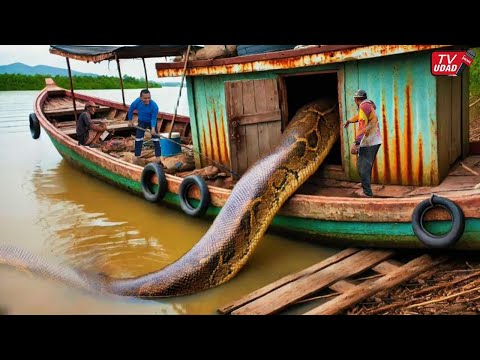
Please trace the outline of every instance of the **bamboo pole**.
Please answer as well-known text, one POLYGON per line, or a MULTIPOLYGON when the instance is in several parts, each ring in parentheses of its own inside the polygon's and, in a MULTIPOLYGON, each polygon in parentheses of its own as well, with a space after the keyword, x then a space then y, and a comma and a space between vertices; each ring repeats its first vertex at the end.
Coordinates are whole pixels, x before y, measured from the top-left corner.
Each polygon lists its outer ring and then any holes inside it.
POLYGON ((145 60, 143 57, 142 60, 144 68, 145 77, 146 83, 146 88, 148 91, 148 77, 146 67, 145 60))
POLYGON ((76 104, 75 96, 74 94, 73 81, 72 77, 70 64, 69 59, 70 58, 66 57, 67 64, 69 77, 71 94, 72 94, 73 105, 74 111, 75 123, 77 123, 77 119, 76 104))
POLYGON ((479 102, 480 102, 480 98, 476 100, 471 104, 470 103, 469 108, 473 107, 473 106, 479 102))
POLYGON ((171 138, 171 134, 173 130, 178 108, 179 103, 181 96, 183 85, 184 80, 189 57, 190 53, 191 45, 188 45, 184 67, 180 86, 179 95, 177 99, 177 101, 173 117, 168 137, 169 139, 171 138))
POLYGON ((123 105, 126 106, 125 99, 124 91, 124 87, 123 80, 121 72, 120 63, 118 58, 116 54, 115 53, 116 63, 117 61, 117 66, 119 74, 121 87, 122 93, 122 95, 123 105))

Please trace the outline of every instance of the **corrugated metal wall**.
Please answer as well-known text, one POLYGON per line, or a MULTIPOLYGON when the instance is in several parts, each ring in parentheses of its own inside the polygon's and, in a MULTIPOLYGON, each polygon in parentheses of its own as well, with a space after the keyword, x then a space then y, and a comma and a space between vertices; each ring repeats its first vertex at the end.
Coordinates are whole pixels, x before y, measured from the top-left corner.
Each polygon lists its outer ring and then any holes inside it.
MULTIPOLYGON (((429 185, 435 182, 438 177, 438 170, 436 132, 436 79, 430 74, 430 52, 420 52, 411 54, 392 56, 346 63, 345 74, 346 103, 347 117, 351 117, 358 111, 352 98, 354 89, 359 88, 366 90, 369 98, 375 102, 383 140, 373 172, 373 182, 387 184, 420 185, 429 185)), ((350 175, 356 176, 356 158, 347 151, 346 155, 349 166, 350 175)), ((346 138, 353 142, 356 128, 350 127, 346 138)))

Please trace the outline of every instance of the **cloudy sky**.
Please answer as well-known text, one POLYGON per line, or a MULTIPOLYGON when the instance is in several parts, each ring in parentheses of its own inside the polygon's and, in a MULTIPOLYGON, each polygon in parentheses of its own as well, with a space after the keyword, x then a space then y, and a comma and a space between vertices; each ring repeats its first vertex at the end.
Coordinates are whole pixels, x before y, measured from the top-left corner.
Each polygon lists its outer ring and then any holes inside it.
MULTIPOLYGON (((0 65, 7 65, 12 63, 19 62, 32 66, 39 65, 47 65, 66 69, 67 67, 65 58, 60 56, 49 53, 49 45, 0 45, 0 65)), ((117 66, 115 61, 105 61, 98 63, 89 63, 71 59, 70 62, 72 70, 83 72, 93 73, 101 75, 118 76, 117 66)), ((139 59, 135 60, 120 60, 122 75, 127 75, 139 78, 144 76, 143 62, 139 59)), ((152 58, 150 59, 145 59, 146 67, 149 80, 157 81, 172 80, 171 78, 159 79, 156 74, 155 67, 155 62, 164 62, 166 58, 152 58)))

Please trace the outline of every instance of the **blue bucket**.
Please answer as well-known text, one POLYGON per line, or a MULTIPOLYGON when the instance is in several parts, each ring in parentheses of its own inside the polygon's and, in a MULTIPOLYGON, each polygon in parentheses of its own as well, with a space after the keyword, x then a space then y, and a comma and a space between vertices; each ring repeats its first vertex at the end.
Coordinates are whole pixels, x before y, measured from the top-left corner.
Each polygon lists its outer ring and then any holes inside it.
POLYGON ((160 143, 161 149, 161 156, 166 157, 174 156, 180 154, 181 152, 181 148, 180 144, 181 142, 180 133, 176 132, 172 132, 171 137, 172 138, 168 139, 169 135, 169 133, 161 133, 160 143))

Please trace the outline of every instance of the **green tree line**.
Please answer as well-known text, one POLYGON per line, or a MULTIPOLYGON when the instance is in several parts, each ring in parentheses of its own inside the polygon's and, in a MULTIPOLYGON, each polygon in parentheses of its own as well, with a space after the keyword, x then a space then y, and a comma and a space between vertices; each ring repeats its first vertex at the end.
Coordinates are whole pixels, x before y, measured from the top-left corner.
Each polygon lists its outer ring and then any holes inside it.
POLYGON ((474 48, 475 54, 476 52, 476 57, 470 67, 470 95, 473 96, 480 96, 480 48, 474 48))
MULTIPOLYGON (((0 74, 0 91, 11 90, 42 90, 45 86, 45 78, 51 77, 58 86, 69 89, 70 87, 70 82, 67 76, 33 75, 9 74, 0 74)), ((106 76, 99 76, 95 77, 89 76, 74 76, 73 79, 74 89, 78 90, 93 89, 120 89, 120 81, 118 77, 106 76)), ((145 87, 145 80, 132 77, 125 75, 123 79, 125 89, 136 89, 145 87)), ((149 81, 149 88, 160 88, 161 84, 149 81)))

